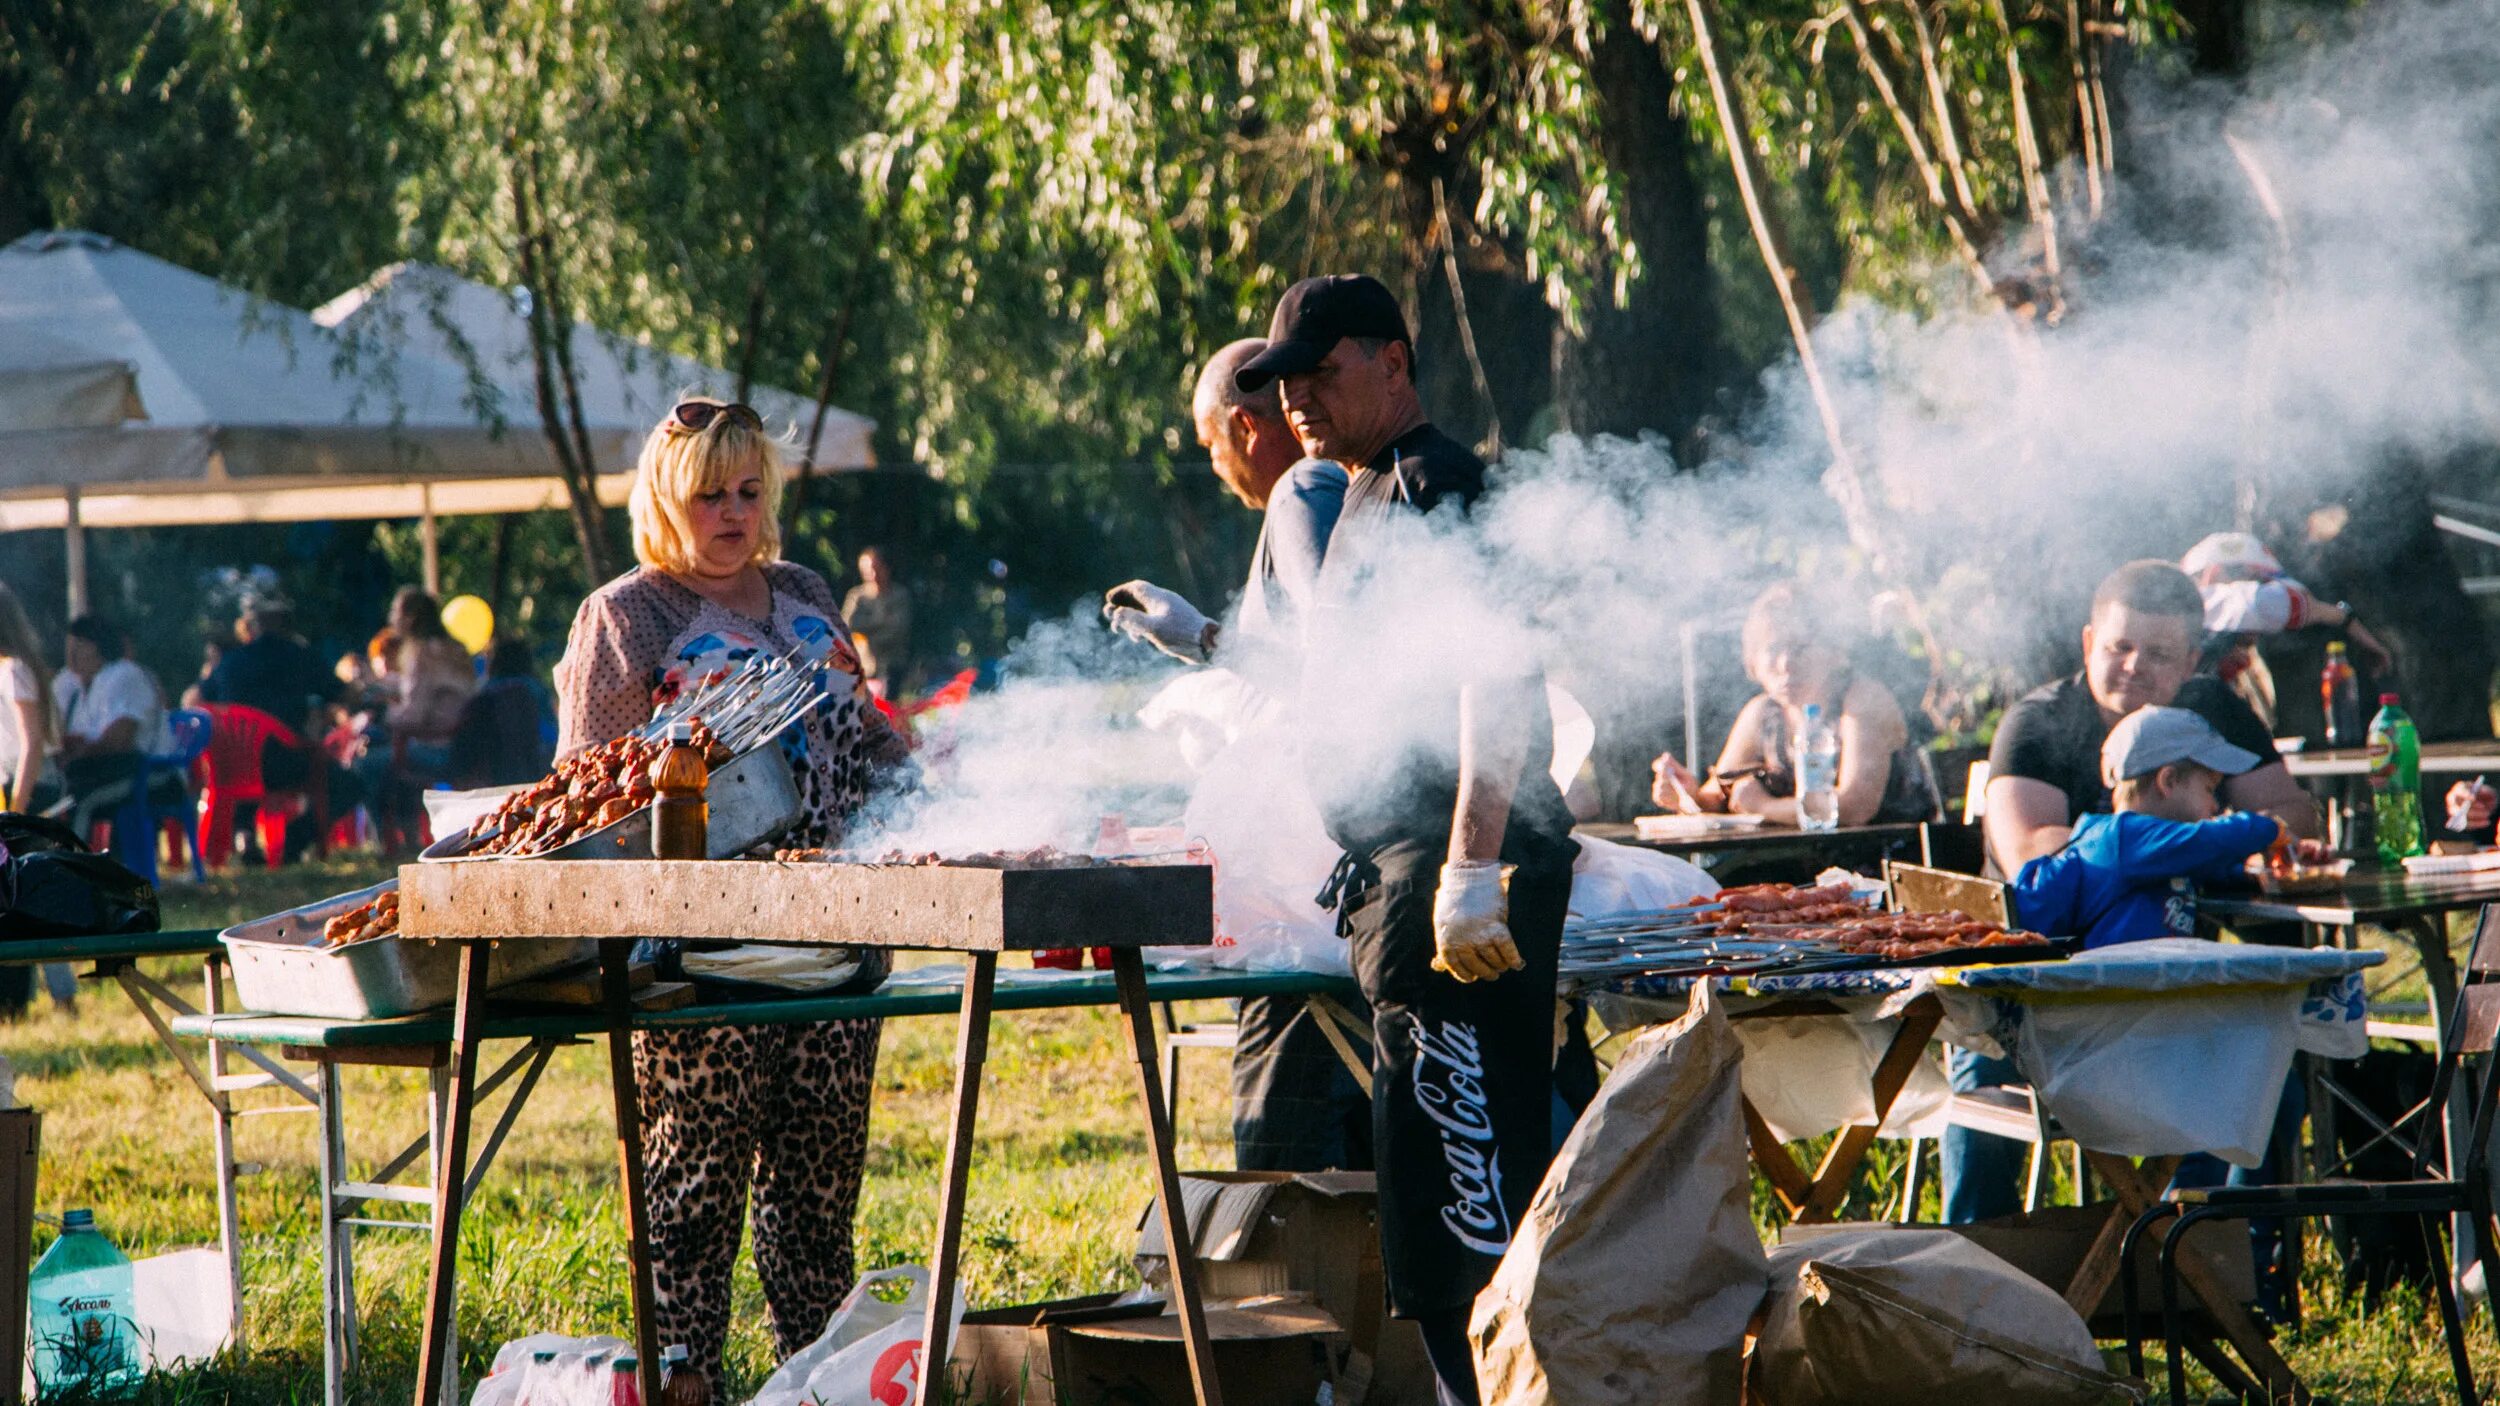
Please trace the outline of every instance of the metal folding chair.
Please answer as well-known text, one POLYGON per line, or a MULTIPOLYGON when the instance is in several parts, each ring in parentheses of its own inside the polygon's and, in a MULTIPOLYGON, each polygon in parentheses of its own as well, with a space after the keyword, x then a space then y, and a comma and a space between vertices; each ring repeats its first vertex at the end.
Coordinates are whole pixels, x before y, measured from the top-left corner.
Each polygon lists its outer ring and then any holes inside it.
POLYGON ((2192 1227, 2207 1220, 2385 1215, 2418 1217, 2427 1246, 2457 1390, 2465 1406, 2479 1406, 2456 1291, 2438 1231, 2438 1219, 2462 1215, 2470 1226, 2487 1283, 2500 1283, 2500 1246, 2496 1246, 2492 1195, 2486 1161, 2495 1103, 2500 1096, 2500 1068, 2485 1067, 2471 1099, 2472 1116, 2461 1167, 2451 1167, 2436 1124, 2468 1057, 2492 1054, 2500 1024, 2500 905, 2487 905, 2480 911, 2430 1095, 2411 1115, 2425 1120, 2415 1143, 2412 1178, 2400 1181, 2335 1180, 2317 1183, 2173 1190, 2136 1220, 2121 1243, 2121 1276, 2131 1372, 2144 1376, 2140 1314, 2132 1265, 2137 1245, 2156 1223, 2171 1220, 2158 1255, 2171 1401, 2186 1401, 2177 1265, 2180 1240, 2192 1227))

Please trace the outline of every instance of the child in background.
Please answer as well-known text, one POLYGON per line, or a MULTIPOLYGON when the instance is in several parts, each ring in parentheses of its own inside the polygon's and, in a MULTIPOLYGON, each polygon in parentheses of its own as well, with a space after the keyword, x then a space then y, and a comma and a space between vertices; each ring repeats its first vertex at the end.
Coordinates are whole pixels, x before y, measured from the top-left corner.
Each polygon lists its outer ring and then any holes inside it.
POLYGON ((2146 706, 2124 717, 2111 731, 2102 749, 2102 774, 2113 789, 2114 813, 2079 816, 2066 847, 2026 864, 2016 878, 2012 897, 2021 923, 2040 932, 2083 935, 2087 949, 2156 938, 2194 935, 2197 881, 2238 877, 2247 859, 2289 842, 2288 831, 2269 815, 2236 813, 2217 818, 2216 789, 2224 777, 2253 769, 2260 759, 2226 741, 2203 717, 2187 709, 2146 706))
MULTIPOLYGON (((2194 936, 2198 882, 2241 877, 2247 859, 2294 843, 2288 831, 2274 818, 2250 812, 2217 816, 2216 788, 2225 775, 2241 774, 2259 759, 2229 743, 2198 713, 2171 707, 2145 707, 2126 716, 2111 731, 2102 750, 2102 774, 2113 789, 2114 815, 2087 814, 2078 820, 2064 849, 2025 864, 2013 888, 2018 920, 2039 932, 2083 935, 2088 950, 2158 938, 2194 936)), ((2261 1217, 2248 1223, 2261 1307, 2280 1322, 2288 1309, 2281 1220, 2261 1217)), ((2279 1151, 2273 1151, 2254 1169, 2238 1169, 2207 1153, 2184 1157, 2170 1185, 2180 1188, 2277 1181, 2279 1151)), ((2289 1142, 2306 1110, 2297 1075, 2288 1078, 2276 1115, 2275 1148, 2289 1142)), ((2308 857, 2324 857, 2316 842, 2303 841, 2308 857)))

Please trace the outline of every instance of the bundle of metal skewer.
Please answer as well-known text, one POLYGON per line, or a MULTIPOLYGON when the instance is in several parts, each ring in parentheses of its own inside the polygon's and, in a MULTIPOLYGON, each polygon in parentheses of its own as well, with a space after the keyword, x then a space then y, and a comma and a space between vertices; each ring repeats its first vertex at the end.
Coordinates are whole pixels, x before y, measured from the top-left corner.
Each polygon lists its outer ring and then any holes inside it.
POLYGON ((1864 957, 1838 953, 1811 941, 1746 936, 1724 930, 1728 911, 1717 903, 1570 922, 1564 927, 1559 974, 1563 979, 1588 986, 1624 977, 1682 977, 1792 973, 1868 966, 1864 957))
POLYGON ((704 681, 656 712, 639 733, 648 739, 661 740, 678 721, 702 720, 731 754, 742 754, 780 731, 821 701, 826 686, 820 667, 824 654, 804 647, 779 656, 758 651, 733 670, 704 681))

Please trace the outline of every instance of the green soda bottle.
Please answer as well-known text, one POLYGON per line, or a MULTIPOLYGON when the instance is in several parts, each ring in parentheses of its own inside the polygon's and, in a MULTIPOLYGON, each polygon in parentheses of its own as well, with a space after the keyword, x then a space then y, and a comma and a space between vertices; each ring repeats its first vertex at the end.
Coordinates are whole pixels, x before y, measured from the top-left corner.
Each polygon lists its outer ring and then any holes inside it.
POLYGON ((2394 867, 2407 857, 2425 853, 2420 794, 2420 747, 2417 730, 2394 692, 2380 695, 2381 708, 2368 727, 2369 774, 2376 819, 2377 848, 2381 862, 2394 867))

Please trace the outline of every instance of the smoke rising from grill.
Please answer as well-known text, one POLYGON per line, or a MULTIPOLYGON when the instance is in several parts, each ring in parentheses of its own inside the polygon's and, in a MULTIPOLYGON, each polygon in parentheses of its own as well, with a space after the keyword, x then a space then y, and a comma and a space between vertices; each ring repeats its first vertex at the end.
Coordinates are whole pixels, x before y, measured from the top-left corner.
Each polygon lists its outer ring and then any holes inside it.
MULTIPOLYGON (((1799 575, 1859 623, 1880 592, 1905 590, 1961 676, 2038 683, 2071 644, 2092 582, 2130 557, 2176 557, 2205 532, 2238 526, 2244 504, 2347 503, 2377 490, 2372 475, 2500 439, 2500 340, 2493 331, 2500 99, 2500 8, 2486 2, 2372 6, 2344 40, 2276 57, 2235 91, 2153 76, 2148 60, 2131 83, 2119 185, 2097 226, 2065 225, 2067 315, 2059 326, 2034 328, 1965 304, 1957 271, 1938 270, 1940 313, 1915 314, 1854 299, 1827 316, 1814 339, 1871 506, 1853 523, 1827 480, 1832 459, 1793 363, 1768 373, 1755 406, 1697 465, 1676 465, 1660 443, 1561 439, 1510 455, 1470 525, 1442 524, 1393 575, 1431 628, 1363 662, 1374 680, 1359 697, 1326 693, 1303 713, 1306 737, 1349 725, 1396 725, 1402 682, 1528 638, 1557 679, 1605 718, 1664 716, 1680 690, 1678 633, 1688 621, 1725 629, 1762 585, 1799 575)), ((1090 782, 1130 783, 1177 760, 1170 742, 1047 680, 1112 677, 1123 702, 1165 666, 1139 648, 1100 637, 1085 609, 1030 636, 1010 664, 1025 679, 967 707, 951 762, 966 792, 944 823, 985 845, 1061 841, 1103 809, 1090 782)), ((1752 692, 1740 677, 1704 680, 1722 698, 1752 692)))

